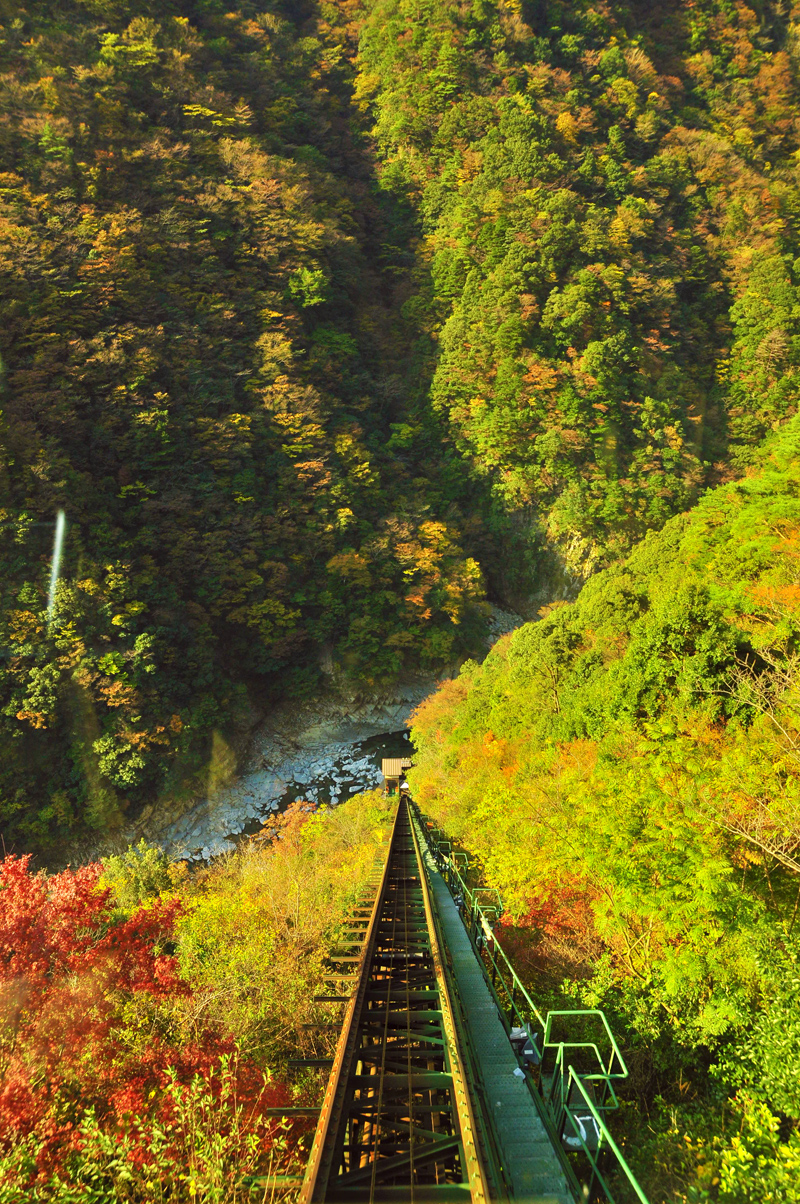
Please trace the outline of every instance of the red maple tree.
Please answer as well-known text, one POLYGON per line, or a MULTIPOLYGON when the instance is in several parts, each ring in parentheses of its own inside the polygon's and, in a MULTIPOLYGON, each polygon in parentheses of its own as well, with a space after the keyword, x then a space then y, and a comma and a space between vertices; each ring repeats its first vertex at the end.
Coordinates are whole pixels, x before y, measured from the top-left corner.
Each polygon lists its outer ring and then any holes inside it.
POLYGON ((188 1040, 167 1024, 148 1032, 146 1042, 125 1041, 125 1006, 145 994, 160 1002, 191 995, 192 989, 181 977, 172 944, 176 920, 182 905, 177 898, 149 901, 126 919, 118 920, 110 890, 100 886, 100 863, 51 875, 32 873, 29 856, 8 856, 0 862, 0 1151, 35 1133, 39 1177, 62 1165, 67 1154, 80 1146, 80 1121, 89 1108, 107 1130, 140 1140, 142 1161, 146 1159, 148 1117, 167 1122, 175 1106, 174 1082, 188 1084, 198 1075, 214 1090, 220 1091, 219 1061, 228 1054, 235 1073, 235 1096, 262 1137, 270 1137, 260 1112, 264 1106, 285 1102, 288 1094, 282 1085, 265 1086, 264 1076, 252 1061, 237 1055, 232 1039, 208 1026, 188 1040))

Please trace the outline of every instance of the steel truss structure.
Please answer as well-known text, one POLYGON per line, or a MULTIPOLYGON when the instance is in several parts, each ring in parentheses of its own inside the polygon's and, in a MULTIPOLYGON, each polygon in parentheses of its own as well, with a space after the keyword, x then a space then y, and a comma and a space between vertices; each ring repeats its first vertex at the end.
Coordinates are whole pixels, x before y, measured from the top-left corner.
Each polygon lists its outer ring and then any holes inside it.
POLYGON ((389 852, 371 910, 356 917, 340 956, 334 953, 332 983, 340 984, 350 978, 353 961, 360 964, 357 988, 350 999, 301 1194, 300 1204, 338 1204, 470 1201, 481 1204, 490 1199, 482 1140, 463 1075, 454 1011, 446 979, 421 856, 405 799, 400 799, 389 852))

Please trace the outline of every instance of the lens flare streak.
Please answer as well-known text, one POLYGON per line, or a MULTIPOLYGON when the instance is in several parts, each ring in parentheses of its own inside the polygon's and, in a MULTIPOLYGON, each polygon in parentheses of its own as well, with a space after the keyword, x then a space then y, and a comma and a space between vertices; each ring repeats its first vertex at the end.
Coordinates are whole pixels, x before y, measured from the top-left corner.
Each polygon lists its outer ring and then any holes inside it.
POLYGON ((56 518, 54 543, 49 586, 47 615, 49 623, 53 620, 55 607, 56 589, 59 577, 61 564, 63 543, 66 526, 65 511, 59 510, 56 518))

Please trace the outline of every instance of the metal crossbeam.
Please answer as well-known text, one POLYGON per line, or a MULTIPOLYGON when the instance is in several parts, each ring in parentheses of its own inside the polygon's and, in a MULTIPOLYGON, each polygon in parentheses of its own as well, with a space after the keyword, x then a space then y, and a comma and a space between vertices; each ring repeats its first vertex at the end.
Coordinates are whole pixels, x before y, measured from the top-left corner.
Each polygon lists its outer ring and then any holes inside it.
MULTIPOLYGON (((417 1204, 457 1201, 488 1204, 489 1189, 479 1153, 479 1140, 466 1083, 463 1077, 450 996, 432 917, 428 887, 404 798, 399 804, 384 872, 370 914, 360 909, 354 914, 368 916, 353 995, 349 1002, 300 1197, 300 1204, 412 1201, 417 1204)), ((346 975, 330 976, 329 981, 344 981, 346 975)), ((332 962, 353 960, 333 955, 332 962)))

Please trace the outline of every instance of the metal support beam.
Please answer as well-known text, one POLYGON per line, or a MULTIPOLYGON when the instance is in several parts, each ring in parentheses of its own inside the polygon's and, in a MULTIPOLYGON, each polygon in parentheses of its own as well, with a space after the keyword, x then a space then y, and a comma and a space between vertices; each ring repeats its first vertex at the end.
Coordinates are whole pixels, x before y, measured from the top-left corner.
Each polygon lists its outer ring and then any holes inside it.
POLYGON ((453 1201, 487 1204, 491 1194, 482 1163, 449 993, 432 917, 428 889, 405 799, 400 799, 384 871, 364 936, 355 989, 348 1006, 300 1197, 300 1204, 400 1201, 420 1204, 453 1201))

